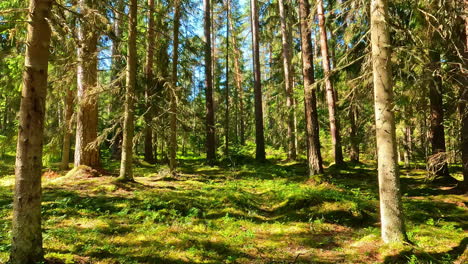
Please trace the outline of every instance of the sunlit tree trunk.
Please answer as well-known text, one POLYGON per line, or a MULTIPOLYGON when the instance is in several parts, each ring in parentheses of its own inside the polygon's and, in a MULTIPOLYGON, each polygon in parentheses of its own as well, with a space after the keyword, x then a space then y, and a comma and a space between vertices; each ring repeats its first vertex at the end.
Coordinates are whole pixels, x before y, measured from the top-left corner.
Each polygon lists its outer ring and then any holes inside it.
POLYGON ((381 230, 382 239, 385 243, 394 242, 403 242, 406 238, 402 207, 399 174, 399 170, 397 162, 397 149, 394 114, 393 111, 394 106, 393 97, 391 62, 391 44, 389 32, 388 17, 388 7, 387 0, 371 0, 371 34, 373 75, 375 114, 377 147, 378 157, 378 171, 380 202, 381 230))
MULTIPOLYGON (((95 31, 93 23, 81 22, 78 28, 78 37, 79 41, 78 52, 77 86, 78 94, 77 98, 78 102, 75 150, 75 158, 74 162, 75 166, 86 165, 95 168, 100 166, 98 143, 96 142, 98 130, 98 109, 97 78, 97 48, 98 36, 95 31)), ((90 0, 79 0, 78 4, 85 21, 91 19, 93 15, 92 8, 95 8, 95 2, 90 0)))
MULTIPOLYGON (((460 89, 461 101, 460 105, 461 127, 461 144, 462 160, 463 180, 461 183, 461 189, 466 193, 468 193, 468 74, 467 69, 461 66, 460 74, 461 82, 460 89)), ((462 25, 464 21, 464 29, 465 30, 461 29, 459 41, 463 51, 463 55, 462 61, 468 62, 468 0, 464 0, 465 6, 465 17, 460 19, 462 25)), ((462 63, 461 65, 467 65, 462 63)))
POLYGON ((124 115, 123 138, 120 173, 119 180, 124 181, 133 181, 133 176, 132 166, 133 164, 133 147, 134 125, 134 105, 135 97, 136 75, 136 58, 137 54, 136 45, 137 7, 137 0, 130 0, 129 7, 129 20, 127 56, 126 83, 125 106, 124 115))
POLYGON ((283 70, 286 95, 287 130, 288 150, 288 159, 292 160, 296 160, 296 153, 294 117, 294 108, 293 85, 293 76, 291 62, 291 53, 290 32, 287 21, 287 17, 285 7, 283 0, 279 0, 278 4, 279 6, 279 10, 281 26, 282 44, 283 70))
POLYGON ((154 59, 155 35, 155 30, 154 11, 155 5, 154 0, 148 0, 148 23, 147 42, 146 63, 145 70, 146 86, 145 93, 146 113, 144 117, 145 121, 144 136, 145 134, 144 145, 144 158, 146 162, 152 163, 154 162, 153 149, 153 141, 152 136, 153 134, 151 124, 153 118, 153 114, 154 110, 152 105, 154 84, 155 84, 154 79, 153 67, 154 59))
POLYGON ((180 0, 175 0, 174 5, 174 18, 173 41, 172 77, 172 82, 170 94, 170 121, 169 162, 170 171, 174 174, 176 170, 177 162, 176 164, 177 142, 177 112, 178 90, 177 86, 178 78, 178 74, 177 70, 178 64, 178 60, 179 52, 178 54, 179 38, 180 16, 180 0))
POLYGON ((29 20, 26 44, 25 65, 23 76, 23 85, 19 116, 19 122, 15 174, 15 187, 13 201, 12 237, 10 263, 14 264, 37 263, 43 261, 43 255, 41 225, 41 180, 43 140, 47 85, 49 50, 51 31, 48 22, 51 14, 52 0, 31 0, 29 4, 29 20))
POLYGON ((322 64, 324 72, 325 77, 325 81, 326 93, 329 115, 330 129, 333 147, 334 149, 334 155, 335 163, 339 165, 344 163, 341 144, 340 129, 337 111, 335 90, 331 81, 330 76, 331 73, 330 62, 328 47, 327 33, 325 23, 325 19, 323 5, 323 0, 318 0, 317 5, 317 12, 319 24, 320 36, 320 43, 322 59, 322 64))
POLYGON ((65 98, 64 121, 63 133, 62 152, 62 158, 60 167, 63 171, 69 169, 70 153, 71 142, 73 127, 72 123, 73 107, 74 96, 72 90, 68 88, 67 93, 65 98))
POLYGON ((265 152, 264 134, 263 113, 262 99, 261 76, 260 62, 259 39, 259 25, 257 5, 257 0, 251 0, 251 15, 252 37, 252 44, 254 76, 254 94, 255 116, 255 128, 256 158, 257 161, 264 161, 266 157, 265 152))
POLYGON ((311 32, 309 20, 310 14, 310 5, 309 0, 300 0, 299 3, 300 27, 302 51, 302 63, 304 86, 304 101, 305 111, 306 133, 307 148, 308 168, 308 172, 309 176, 323 173, 323 168, 320 148, 319 129, 316 94, 314 83, 314 77, 313 54, 311 38, 311 32))
MULTIPOLYGON (((232 34, 231 33, 232 38, 234 55, 234 68, 235 74, 234 78, 236 85, 238 97, 239 105, 239 127, 240 145, 245 145, 245 133, 244 100, 244 91, 242 85, 242 73, 240 67, 240 60, 241 56, 239 48, 234 34, 233 23, 231 23, 230 26, 232 34)), ((231 13, 229 13, 230 19, 232 21, 231 13)))
POLYGON ((204 23, 205 45, 205 83, 206 117, 206 141, 207 161, 209 164, 213 164, 216 158, 215 151, 215 132, 214 115, 213 92, 212 64, 211 47, 211 14, 210 0, 203 0, 204 6, 204 23))

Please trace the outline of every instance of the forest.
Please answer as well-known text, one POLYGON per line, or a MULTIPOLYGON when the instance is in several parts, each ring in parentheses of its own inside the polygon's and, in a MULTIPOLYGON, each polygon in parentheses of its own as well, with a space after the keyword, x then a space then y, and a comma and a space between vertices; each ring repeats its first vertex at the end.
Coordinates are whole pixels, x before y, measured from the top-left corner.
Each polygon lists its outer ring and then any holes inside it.
POLYGON ((468 0, 19 0, 1 0, 0 5, 0 263, 30 264, 239 263, 277 264, 320 263, 408 263, 468 264, 468 0))

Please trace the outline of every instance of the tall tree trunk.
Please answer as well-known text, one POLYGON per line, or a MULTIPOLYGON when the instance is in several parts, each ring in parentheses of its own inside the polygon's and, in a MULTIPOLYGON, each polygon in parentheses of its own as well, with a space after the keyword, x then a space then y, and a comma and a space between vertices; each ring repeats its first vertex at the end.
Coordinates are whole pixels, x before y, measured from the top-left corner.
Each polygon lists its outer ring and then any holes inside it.
POLYGON ((133 147, 134 125, 134 103, 135 97, 136 75, 136 59, 137 54, 136 45, 137 7, 137 0, 130 0, 129 13, 129 23, 127 55, 126 85, 125 104, 124 117, 123 138, 121 162, 119 181, 133 181, 133 176, 132 166, 133 164, 133 147))
POLYGON ((251 0, 251 15, 252 37, 252 43, 254 79, 254 94, 255 116, 255 122, 256 124, 255 129, 256 137, 255 135, 256 151, 256 160, 262 162, 266 160, 264 137, 263 111, 262 100, 261 75, 260 63, 259 38, 259 23, 257 5, 257 0, 251 0))
MULTIPOLYGON (((242 73, 240 67, 240 60, 241 56, 240 52, 234 33, 233 23, 231 23, 230 26, 232 34, 231 33, 232 38, 234 54, 234 63, 235 79, 238 96, 239 106, 239 123, 240 145, 245 145, 245 133, 244 100, 244 92, 242 84, 242 73)), ((232 21, 231 13, 229 13, 230 19, 232 21)))
POLYGON ((205 46, 205 82, 206 112, 206 141, 207 161, 209 164, 213 164, 216 158, 215 147, 215 132, 214 115, 213 92, 213 80, 211 48, 211 14, 210 0, 203 0, 204 6, 204 22, 205 46))
POLYGON ((49 50, 51 32, 48 21, 51 14, 52 0, 31 0, 29 4, 29 19, 23 78, 22 100, 21 98, 15 173, 15 186, 13 202, 12 237, 10 260, 11 264, 38 263, 43 260, 43 255, 41 225, 41 180, 43 139, 47 86, 49 50))
POLYGON ((394 242, 401 242, 406 240, 405 228, 402 209, 400 188, 399 171, 397 160, 397 148, 395 126, 394 114, 391 62, 391 45, 388 22, 388 7, 387 0, 371 0, 371 33, 373 74, 376 132, 378 158, 378 171, 380 202, 381 228, 382 238, 385 243, 394 242))
POLYGON ((65 100, 64 119, 63 135, 62 152, 62 157, 60 169, 65 170, 69 169, 69 162, 70 154, 71 140, 73 128, 72 122, 73 108, 74 95, 72 90, 68 88, 65 100))
POLYGON ((331 71, 330 70, 330 61, 328 49, 327 30, 326 32, 325 19, 323 5, 323 0, 318 0, 317 5, 317 11, 319 23, 320 37, 320 42, 322 58, 322 64, 324 72, 325 77, 325 81, 326 93, 329 115, 330 129, 334 153, 335 164, 340 165, 344 163, 343 158, 341 143, 340 130, 339 122, 337 113, 336 100, 337 100, 334 88, 330 78, 331 71))
POLYGON ((172 73, 172 89, 170 92, 170 130, 169 163, 170 170, 172 174, 175 174, 177 163, 176 164, 177 142, 177 112, 178 90, 177 86, 178 78, 178 74, 177 70, 178 64, 178 60, 179 52, 178 54, 179 38, 180 16, 180 0, 175 0, 174 5, 174 18, 173 41, 173 50, 172 73))
POLYGON ((145 96, 145 100, 147 111, 144 118, 145 120, 145 124, 144 133, 145 137, 144 142, 144 160, 150 163, 154 163, 153 148, 153 141, 152 136, 153 134, 151 124, 153 117, 153 112, 154 112, 152 104, 153 97, 154 77, 153 68, 154 58, 155 36, 155 28, 154 13, 155 5, 154 0, 148 0, 148 22, 147 43, 147 47, 145 72, 146 82, 145 96))
MULTIPOLYGON (((98 144, 96 142, 98 130, 98 106, 97 102, 98 98, 97 89, 97 48, 98 36, 95 32, 94 25, 87 22, 79 24, 78 33, 79 42, 78 51, 77 87, 78 93, 78 105, 75 150, 75 158, 74 162, 75 166, 86 165, 95 168, 99 167, 100 165, 98 144)), ((90 20, 93 15, 93 11, 95 1, 87 0, 79 0, 78 4, 85 21, 90 20)))
POLYGON ((323 173, 322 157, 321 157, 319 133, 319 126, 317 108, 316 91, 315 93, 314 78, 313 55, 311 36, 311 31, 309 22, 310 10, 310 5, 309 0, 300 0, 299 3, 300 28, 301 36, 303 70, 304 88, 305 121, 306 123, 306 134, 308 166, 308 172, 309 176, 312 176, 323 173))
POLYGON ((293 85, 293 76, 291 62, 291 50, 290 34, 289 27, 287 21, 287 16, 283 0, 278 0, 281 26, 282 44, 283 70, 286 95, 286 102, 287 124, 288 155, 288 159, 292 160, 296 160, 296 154, 294 116, 294 108, 293 85))
POLYGON ((460 18, 461 24, 465 23, 460 32, 460 47, 462 47, 463 52, 463 56, 461 65, 460 74, 461 81, 460 90, 461 100, 459 107, 460 107, 461 125, 461 144, 462 160, 463 180, 460 184, 461 189, 466 193, 468 193, 468 106, 468 77, 467 70, 462 65, 465 65, 468 60, 468 0, 464 0, 465 4, 465 17, 460 18))
POLYGON ((444 118, 443 107, 443 91, 442 80, 439 74, 440 70, 440 54, 435 50, 429 51, 430 63, 428 75, 431 80, 429 80, 429 97, 431 113, 430 124, 430 138, 432 149, 432 155, 442 155, 440 159, 436 158, 437 162, 442 164, 437 164, 435 174, 439 177, 450 179, 447 162, 445 156, 446 151, 445 136, 445 131, 443 123, 444 118))
POLYGON ((404 155, 403 153, 404 159, 404 164, 405 168, 410 168, 412 141, 412 133, 410 125, 406 125, 404 129, 404 138, 403 136, 404 142, 404 155))
POLYGON ((225 114, 225 155, 229 155, 229 100, 229 38, 230 20, 229 22, 230 14, 230 1, 226 0, 226 65, 225 70, 226 78, 225 82, 226 82, 225 86, 226 92, 225 105, 226 103, 225 114))

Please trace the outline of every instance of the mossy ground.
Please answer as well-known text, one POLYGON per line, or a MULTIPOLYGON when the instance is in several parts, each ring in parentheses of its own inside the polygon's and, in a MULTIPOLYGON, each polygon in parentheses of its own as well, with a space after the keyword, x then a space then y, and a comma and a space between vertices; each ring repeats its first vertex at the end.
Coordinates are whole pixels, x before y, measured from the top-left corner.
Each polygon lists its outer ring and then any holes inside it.
MULTIPOLYGON (((372 163, 351 165, 344 169, 330 167, 326 171, 324 184, 315 185, 305 177, 305 165, 274 160, 260 165, 252 161, 235 163, 231 160, 214 167, 205 166, 202 159, 187 157, 180 160, 180 172, 177 178, 165 177, 164 173, 167 169, 139 163, 135 169, 135 183, 124 184, 115 181, 115 174, 89 178, 65 176, 66 172, 45 171, 43 182, 43 235, 46 258, 57 263, 380 263, 466 263, 468 255, 466 251, 467 237, 467 197, 455 194, 448 188, 424 183, 424 170, 402 170, 403 200, 409 237, 414 246, 401 246, 383 245, 379 239, 378 194, 375 167, 372 163)), ((9 250, 13 184, 13 158, 6 157, 0 164, 0 263, 7 260, 9 250)), ((119 163, 106 161, 107 171, 115 173, 119 163)))

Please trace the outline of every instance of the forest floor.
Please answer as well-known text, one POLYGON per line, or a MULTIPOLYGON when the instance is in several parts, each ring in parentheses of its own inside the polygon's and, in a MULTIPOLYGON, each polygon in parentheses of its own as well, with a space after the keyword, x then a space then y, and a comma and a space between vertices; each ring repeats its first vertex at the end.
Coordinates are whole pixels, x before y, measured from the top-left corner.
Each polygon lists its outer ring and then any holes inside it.
MULTIPOLYGON (((209 167, 203 164, 203 160, 188 157, 180 160, 180 175, 176 178, 167 177, 167 169, 143 164, 135 165, 135 183, 122 184, 115 181, 115 175, 92 177, 73 175, 51 169, 45 170, 43 178, 43 235, 45 252, 48 263, 290 263, 468 263, 467 241, 468 213, 467 207, 468 197, 456 194, 447 186, 436 186, 424 182, 425 171, 420 169, 402 170, 403 201, 409 239, 415 244, 406 246, 384 245, 379 240, 378 194, 375 165, 370 163, 351 165, 344 169, 330 168, 326 170, 326 182, 319 185, 312 184, 305 175, 306 168, 303 163, 272 161, 267 163, 231 164, 209 167)), ((13 188, 14 184, 14 158, 7 156, 0 160, 0 263, 7 260, 9 251, 13 188)), ((112 174, 117 173, 118 163, 110 161, 106 168, 112 174)))

